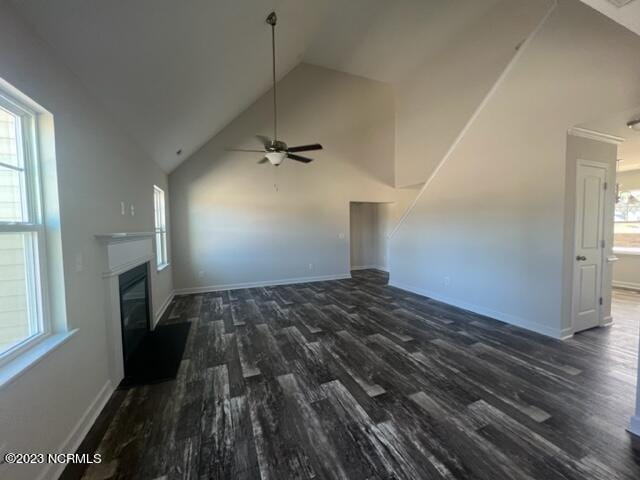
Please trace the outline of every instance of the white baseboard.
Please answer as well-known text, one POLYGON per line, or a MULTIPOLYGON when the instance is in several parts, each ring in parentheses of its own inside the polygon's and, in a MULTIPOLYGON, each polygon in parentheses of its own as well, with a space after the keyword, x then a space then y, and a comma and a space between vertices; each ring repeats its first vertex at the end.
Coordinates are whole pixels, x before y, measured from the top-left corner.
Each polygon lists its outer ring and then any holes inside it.
MULTIPOLYGON (((57 453, 75 453, 78 449, 114 391, 111 381, 107 381, 81 417, 69 435, 55 451, 57 453)), ((53 479, 58 479, 68 464, 47 464, 44 469, 38 477, 38 480, 53 479)))
POLYGON ((352 266, 351 269, 352 271, 361 270, 365 270, 372 269, 379 270, 384 272, 388 272, 388 267, 383 266, 379 265, 369 265, 367 266, 352 266))
POLYGON ((294 278, 275 280, 271 280, 256 282, 214 285, 201 287, 181 288, 174 291, 175 295, 179 295, 203 293, 219 291, 272 286, 305 283, 309 283, 334 280, 351 279, 350 273, 345 274, 329 275, 322 276, 294 278))
POLYGON ((573 327, 566 327, 568 328, 561 329, 558 337, 552 336, 554 335, 548 335, 557 338, 561 340, 566 340, 573 337, 575 333, 573 329, 573 327))
POLYGON ((154 317, 154 322, 153 327, 154 329, 162 317, 173 300, 175 296, 175 292, 173 290, 166 299, 160 308, 155 314, 154 317))
POLYGON ((616 280, 612 281, 612 283, 613 288, 614 287, 628 289, 635 290, 639 290, 640 292, 640 283, 616 281, 616 280))
POLYGON ((556 329, 509 314, 508 314, 446 296, 420 288, 404 284, 391 280, 388 285, 404 290, 424 296, 454 306, 485 316, 519 327, 530 330, 543 335, 558 339, 564 340, 571 337, 573 333, 571 328, 561 329, 556 329))
POLYGON ((631 417, 629 425, 627 428, 627 431, 632 434, 637 436, 640 437, 640 416, 636 415, 636 416, 631 417))
POLYGON ((612 325, 613 325, 613 317, 610 315, 602 318, 601 325, 599 326, 604 327, 608 327, 612 325))

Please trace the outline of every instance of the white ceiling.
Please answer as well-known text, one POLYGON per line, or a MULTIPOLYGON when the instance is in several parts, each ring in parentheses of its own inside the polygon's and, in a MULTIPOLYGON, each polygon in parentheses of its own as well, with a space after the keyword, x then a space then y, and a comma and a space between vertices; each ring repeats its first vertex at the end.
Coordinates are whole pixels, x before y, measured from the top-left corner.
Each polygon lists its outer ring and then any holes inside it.
POLYGON ((580 127, 615 136, 626 139, 618 148, 618 158, 622 160, 619 165, 619 170, 624 171, 640 169, 640 131, 629 129, 626 125, 629 121, 640 118, 640 106, 623 111, 602 119, 581 124, 580 127))
POLYGON ((342 2, 338 15, 333 15, 325 22, 307 51, 304 58, 307 62, 376 80, 393 83, 400 81, 430 58, 447 47, 448 43, 471 23, 497 4, 500 0, 449 1, 396 1, 349 0, 342 2))
POLYGON ((624 26, 635 33, 640 35, 640 0, 633 0, 621 7, 616 6, 614 1, 610 0, 581 0, 581 1, 602 13, 618 23, 624 26))
MULTIPOLYGON (((264 20, 270 10, 276 9, 280 19, 278 30, 278 69, 280 77, 303 61, 383 81, 395 82, 447 46, 447 41, 501 0, 225 0, 12 0, 19 13, 54 49, 62 60, 83 82, 89 90, 162 168, 169 172, 270 88, 270 31, 264 20)), ((518 0, 525 4, 543 0, 518 0)))

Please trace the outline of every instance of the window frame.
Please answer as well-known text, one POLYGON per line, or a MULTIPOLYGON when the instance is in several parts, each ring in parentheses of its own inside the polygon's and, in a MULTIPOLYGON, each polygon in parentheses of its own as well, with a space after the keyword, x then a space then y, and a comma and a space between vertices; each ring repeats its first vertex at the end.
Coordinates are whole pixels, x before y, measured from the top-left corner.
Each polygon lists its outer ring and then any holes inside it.
MULTIPOLYGON (((27 283, 27 307, 30 327, 35 333, 4 351, 0 351, 0 366, 7 364, 44 340, 52 334, 52 327, 48 304, 46 245, 46 235, 43 216, 43 194, 38 142, 37 113, 16 99, 3 89, 0 89, 0 107, 16 116, 19 122, 17 130, 17 141, 18 155, 22 157, 23 165, 14 170, 24 171, 25 190, 22 201, 26 204, 26 218, 19 222, 4 221, 0 220, 0 234, 11 233, 30 233, 31 241, 27 242, 27 250, 25 266, 33 276, 27 283)), ((3 167, 14 168, 13 166, 3 165, 3 167)))
POLYGON ((168 249, 167 218, 166 215, 166 191, 154 184, 153 188, 154 198, 154 240, 156 251, 156 271, 162 271, 170 265, 168 249), (161 239, 160 246, 158 243, 158 235, 161 239))
MULTIPOLYGON (((616 245, 615 234, 616 226, 622 224, 629 224, 640 225, 640 220, 630 220, 626 219, 620 220, 616 219, 614 213, 614 231, 613 252, 617 254, 626 255, 640 255, 640 247, 636 246, 622 246, 616 245)), ((631 192, 640 192, 640 189, 634 188, 620 192, 620 194, 627 193, 631 194, 631 192)), ((616 210, 617 208, 617 202, 616 203, 616 210)), ((634 195, 634 197, 638 197, 634 195)))

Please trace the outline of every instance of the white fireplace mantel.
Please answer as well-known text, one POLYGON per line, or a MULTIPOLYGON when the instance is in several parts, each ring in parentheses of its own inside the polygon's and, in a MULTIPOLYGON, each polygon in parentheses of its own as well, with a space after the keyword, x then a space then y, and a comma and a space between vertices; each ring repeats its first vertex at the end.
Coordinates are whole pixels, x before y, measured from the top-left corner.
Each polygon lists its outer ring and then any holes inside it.
POLYGON ((149 238, 153 237, 154 233, 152 232, 119 232, 117 233, 112 233, 96 234, 95 237, 99 240, 104 243, 115 243, 125 241, 129 241, 134 239, 145 238, 149 238))
POLYGON ((153 245, 152 241, 154 234, 153 232, 136 232, 132 233, 118 233, 96 234, 95 237, 106 246, 107 253, 106 268, 103 273, 103 278, 117 276, 136 266, 151 260, 153 257, 153 245))
MULTIPOLYGON (((103 260, 104 269, 102 275, 106 282, 108 318, 108 336, 107 340, 110 354, 109 360, 111 381, 113 385, 118 385, 124 376, 120 306, 120 296, 119 275, 133 268, 151 261, 154 257, 153 242, 154 232, 136 232, 134 233, 118 233, 96 234, 96 239, 105 246, 103 260)), ((148 278, 151 293, 152 276, 148 278)))

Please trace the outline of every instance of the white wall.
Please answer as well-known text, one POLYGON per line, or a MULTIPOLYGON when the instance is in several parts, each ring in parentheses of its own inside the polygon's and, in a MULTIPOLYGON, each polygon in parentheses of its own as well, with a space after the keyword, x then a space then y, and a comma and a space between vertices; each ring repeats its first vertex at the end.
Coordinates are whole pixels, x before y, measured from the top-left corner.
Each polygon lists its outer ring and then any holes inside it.
POLYGON ((613 286, 615 287, 630 288, 640 290, 640 255, 617 252, 615 255, 618 259, 613 268, 613 286))
POLYGON ((387 239, 388 229, 387 209, 394 208, 392 204, 352 202, 350 206, 350 259, 351 269, 374 268, 387 271, 387 239))
MULTIPOLYGON (((630 288, 640 289, 640 255, 634 254, 615 252, 618 259, 613 268, 613 285, 630 288)), ((618 173, 617 180, 622 190, 636 189, 640 189, 640 170, 632 170, 618 173)))
MULTIPOLYGON (((109 394, 106 336, 105 284, 102 278, 102 246, 93 238, 96 233, 124 231, 151 231, 153 227, 153 183, 167 189, 166 176, 129 137, 121 132, 116 122, 102 114, 102 108, 85 91, 84 87, 56 58, 49 48, 21 22, 6 0, 0 0, 0 77, 18 88, 53 114, 60 207, 58 224, 61 228, 67 319, 53 318, 56 325, 67 323, 70 329, 79 329, 78 333, 25 373, 0 389, 0 447, 6 442, 8 451, 57 452, 73 452, 74 430, 83 415, 100 394, 109 394), (120 215, 120 200, 136 206, 136 217, 120 215), (78 253, 83 257, 83 270, 76 273, 75 264, 78 253)), ((158 309, 171 291, 171 268, 152 276, 154 309, 158 309)), ((0 477, 15 480, 37 478, 46 466, 34 465, 18 467, 0 466, 0 477)), ((52 285, 53 292, 62 292, 61 284, 52 285)))
POLYGON ((618 111, 640 102, 640 55, 640 38, 576 0, 560 0, 558 6, 518 59, 493 95, 393 236, 390 248, 391 283, 554 336, 566 334, 570 321, 561 314, 570 296, 570 291, 563 291, 566 269, 564 265, 565 222, 574 220, 565 216, 566 132, 573 125, 618 111))
POLYGON ((547 0, 503 0, 470 23, 465 30, 460 32, 435 56, 425 58, 423 64, 404 79, 393 84, 397 102, 396 131, 396 180, 398 186, 414 185, 425 181, 443 156, 476 108, 493 85, 504 68, 515 54, 517 45, 530 33, 551 3, 547 0))
POLYGON ((390 87, 382 83, 302 63, 278 84, 279 135, 291 145, 319 142, 325 147, 324 151, 308 153, 317 160, 307 165, 287 160, 277 168, 268 164, 257 165, 261 155, 226 152, 225 147, 259 148, 255 134, 271 135, 272 100, 268 94, 261 98, 170 175, 174 277, 176 290, 216 288, 227 285, 282 282, 294 279, 349 275, 349 201, 398 202, 398 211, 403 211, 413 191, 395 191, 393 165, 394 143, 394 103, 390 87))

